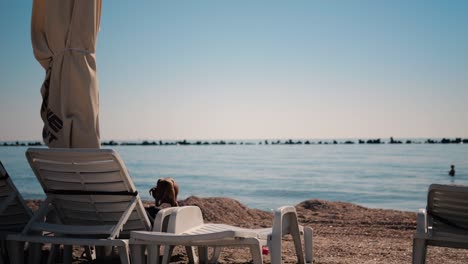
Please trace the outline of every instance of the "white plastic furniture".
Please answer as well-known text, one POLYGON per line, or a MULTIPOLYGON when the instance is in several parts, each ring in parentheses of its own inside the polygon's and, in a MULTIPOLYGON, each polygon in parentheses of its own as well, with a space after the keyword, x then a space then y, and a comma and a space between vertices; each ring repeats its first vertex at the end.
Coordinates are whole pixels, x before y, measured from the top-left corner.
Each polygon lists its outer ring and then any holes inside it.
POLYGON ((130 243, 132 248, 132 258, 135 263, 142 263, 144 250, 144 246, 148 247, 148 263, 159 263, 159 253, 160 245, 165 245, 165 250, 162 263, 169 263, 171 253, 173 246, 179 245, 186 246, 189 257, 194 262, 198 261, 191 246, 198 246, 199 260, 202 263, 216 263, 219 257, 222 247, 231 247, 235 246, 246 247, 250 249, 254 263, 259 264, 263 262, 261 246, 267 245, 270 250, 272 264, 277 264, 281 263, 282 247, 282 240, 283 236, 290 234, 294 242, 298 263, 312 263, 312 229, 309 227, 302 227, 298 225, 296 212, 294 207, 290 206, 281 207, 274 212, 273 228, 253 229, 242 228, 223 224, 205 224, 202 215, 200 208, 193 206, 177 207, 171 214, 167 227, 167 233, 161 232, 155 232, 135 231, 131 233, 130 243), (208 259, 208 247, 215 247, 214 253, 211 259, 208 259), (305 259, 301 242, 301 234, 304 234, 305 255, 305 259))
POLYGON ((433 184, 429 188, 428 195, 427 208, 420 210, 417 216, 417 228, 413 240, 413 263, 418 264, 425 263, 426 253, 428 245, 441 247, 462 248, 468 248, 468 186, 445 185, 433 184))
POLYGON ((12 242, 9 251, 11 258, 11 263, 22 263, 21 249, 24 242, 45 243, 65 246, 64 255, 64 262, 71 262, 71 250, 73 245, 94 246, 114 246, 118 248, 121 262, 125 264, 129 263, 128 238, 130 231, 139 230, 151 230, 151 224, 135 187, 122 160, 115 151, 108 149, 28 149, 26 155, 29 162, 46 195, 46 199, 20 234, 8 235, 8 240, 12 242), (55 215, 55 219, 50 219, 47 215, 55 215))

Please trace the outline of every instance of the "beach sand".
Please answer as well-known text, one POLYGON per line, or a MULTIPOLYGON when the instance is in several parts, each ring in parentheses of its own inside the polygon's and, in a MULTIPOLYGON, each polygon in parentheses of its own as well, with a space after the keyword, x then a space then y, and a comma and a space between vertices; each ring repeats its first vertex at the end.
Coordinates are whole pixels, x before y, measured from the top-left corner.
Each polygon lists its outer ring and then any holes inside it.
MULTIPOLYGON (((314 233, 313 244, 314 263, 411 263, 412 247, 412 239, 416 226, 416 213, 392 210, 372 209, 345 202, 333 202, 313 199, 301 203, 296 206, 300 224, 313 227, 314 233)), ((206 222, 224 223, 251 228, 270 227, 273 217, 272 213, 246 207, 237 201, 229 198, 206 198, 190 197, 184 200, 179 201, 179 205, 196 205, 201 208, 206 222)), ((468 259, 468 250, 433 247, 428 247, 427 263, 466 263, 468 259)), ((251 263, 249 250, 245 248, 225 248, 221 254, 220 263, 251 263)), ((288 238, 283 245, 283 263, 296 263, 292 241, 288 238)), ((187 263, 188 260, 182 247, 176 247, 170 263, 187 263)), ((86 263, 86 261, 80 258, 80 251, 78 247, 74 251, 74 263, 86 263)), ((36 210, 40 200, 29 200, 27 205, 36 210)), ((269 255, 265 255, 263 263, 270 263, 269 255)), ((153 206, 153 201, 146 201, 144 206, 153 206)), ((114 257, 111 262, 118 261, 118 257, 114 257)), ((108 261, 95 263, 110 263, 108 261)))

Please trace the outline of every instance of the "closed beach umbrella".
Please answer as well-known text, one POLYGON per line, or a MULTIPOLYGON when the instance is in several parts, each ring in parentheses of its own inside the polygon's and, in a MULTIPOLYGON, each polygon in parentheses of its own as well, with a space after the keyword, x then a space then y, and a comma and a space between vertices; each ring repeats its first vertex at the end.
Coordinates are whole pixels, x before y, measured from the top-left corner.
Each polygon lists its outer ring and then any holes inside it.
POLYGON ((43 100, 40 112, 44 123, 43 136, 44 143, 51 148, 99 148, 100 144, 99 125, 99 107, 98 86, 95 55, 96 43, 100 22, 102 0, 33 0, 33 7, 31 29, 32 44, 35 57, 46 71, 45 80, 41 88, 41 92, 43 100))

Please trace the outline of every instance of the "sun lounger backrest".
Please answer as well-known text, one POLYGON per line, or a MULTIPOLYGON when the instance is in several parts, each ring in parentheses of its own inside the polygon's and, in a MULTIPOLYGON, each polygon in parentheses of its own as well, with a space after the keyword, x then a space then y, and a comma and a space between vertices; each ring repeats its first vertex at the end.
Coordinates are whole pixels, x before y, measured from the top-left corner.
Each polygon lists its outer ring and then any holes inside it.
POLYGON ((12 181, 2 163, 0 161, 0 233, 11 233, 20 232, 26 224, 30 219, 32 215, 31 210, 27 207, 25 203, 12 181))
POLYGON ((468 232, 468 187, 463 186, 433 184, 429 187, 427 209, 428 214, 432 216, 433 220, 433 228, 434 232, 441 231, 448 229, 460 229, 468 232))
POLYGON ((148 230, 149 222, 136 189, 118 153, 110 149, 28 149, 26 153, 27 158, 34 172, 48 197, 53 197, 52 201, 60 220, 63 224, 76 225, 112 225, 116 223, 136 198, 138 203, 124 226, 124 231, 139 230, 148 230))
POLYGON ((136 190, 120 158, 116 152, 110 149, 29 149, 26 154, 29 162, 45 191, 49 193, 56 191, 63 191, 67 190, 80 191, 96 191, 119 192, 136 192, 136 190))

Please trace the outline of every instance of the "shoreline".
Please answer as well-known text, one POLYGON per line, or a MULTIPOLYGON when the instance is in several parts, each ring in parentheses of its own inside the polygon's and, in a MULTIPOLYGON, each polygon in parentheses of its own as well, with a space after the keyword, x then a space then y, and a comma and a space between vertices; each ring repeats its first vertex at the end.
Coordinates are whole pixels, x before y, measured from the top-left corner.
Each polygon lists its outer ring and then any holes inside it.
MULTIPOLYGON (((412 239, 416 226, 416 213, 385 209, 373 209, 345 202, 335 202, 313 199, 295 205, 300 225, 312 226, 314 232, 313 244, 314 263, 411 263, 412 251, 412 239)), ((205 222, 223 223, 250 228, 270 227, 273 216, 272 212, 249 208, 237 201, 229 198, 223 197, 201 198, 192 196, 179 201, 180 206, 191 205, 199 206, 202 210, 205 222)), ((428 247, 427 263, 464 263, 468 258, 468 250, 446 248, 428 247)), ((249 263, 250 259, 249 250, 244 248, 228 248, 223 250, 220 259, 220 263, 249 263)), ((283 245, 283 263, 296 263, 292 241, 288 238, 283 245)), ((177 246, 170 263, 188 263, 183 248, 177 246)), ((26 200, 27 204, 34 210, 38 208, 41 200, 26 200)), ((75 252, 74 263, 87 263, 79 258, 78 248, 75 252)), ((144 201, 145 207, 154 206, 154 201, 144 201)), ((265 255, 264 263, 269 263, 269 256, 265 255)))

